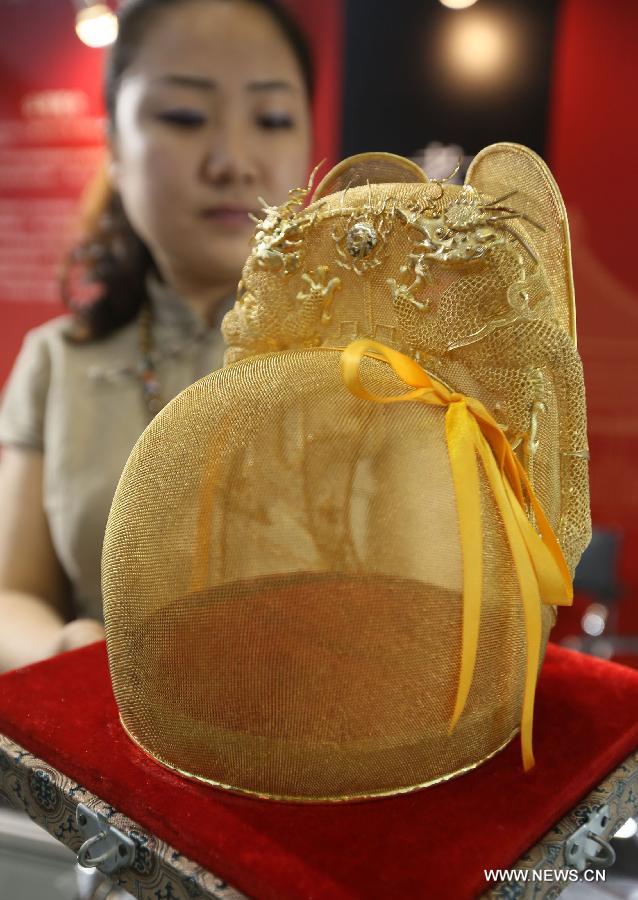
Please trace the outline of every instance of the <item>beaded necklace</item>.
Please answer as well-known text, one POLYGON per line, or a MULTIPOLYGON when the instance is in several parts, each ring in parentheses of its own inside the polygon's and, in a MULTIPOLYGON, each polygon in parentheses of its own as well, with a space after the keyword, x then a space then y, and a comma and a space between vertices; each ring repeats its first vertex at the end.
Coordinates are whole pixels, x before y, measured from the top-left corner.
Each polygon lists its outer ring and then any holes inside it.
POLYGON ((160 384, 154 360, 154 344, 152 330, 152 312, 150 303, 146 303, 142 308, 139 319, 139 350, 140 356, 138 364, 138 374, 142 387, 144 400, 151 417, 155 416, 165 405, 161 398, 160 384))
MULTIPOLYGON (((152 305, 149 301, 143 305, 139 315, 139 327, 138 338, 139 358, 136 368, 136 374, 141 383, 144 401, 149 413, 152 419, 161 410, 168 400, 162 396, 161 387, 156 366, 156 351, 153 333, 153 314, 152 305)), ((227 301, 220 304, 212 329, 218 327, 225 313, 235 301, 232 295, 227 301)), ((193 341, 201 340, 204 335, 199 334, 193 341)))

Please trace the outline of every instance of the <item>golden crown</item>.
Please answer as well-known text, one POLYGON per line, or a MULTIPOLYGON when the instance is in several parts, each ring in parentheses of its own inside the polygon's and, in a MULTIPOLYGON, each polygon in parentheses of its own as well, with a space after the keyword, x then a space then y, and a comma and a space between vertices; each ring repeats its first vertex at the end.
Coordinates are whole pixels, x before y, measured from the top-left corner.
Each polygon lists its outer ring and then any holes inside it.
POLYGON ((305 207, 311 188, 294 190, 285 205, 265 208, 233 307, 223 322, 229 364, 183 391, 150 423, 129 458, 113 503, 104 544, 103 587, 108 650, 114 690, 125 729, 153 758, 191 777, 264 797, 300 800, 344 800, 412 790, 464 772, 498 752, 520 728, 524 765, 533 765, 532 724, 535 684, 557 605, 571 599, 570 574, 590 536, 583 375, 576 347, 567 219, 560 194, 544 162, 526 148, 499 143, 476 156, 463 186, 428 179, 414 163, 386 154, 367 154, 344 161, 325 177, 305 207))

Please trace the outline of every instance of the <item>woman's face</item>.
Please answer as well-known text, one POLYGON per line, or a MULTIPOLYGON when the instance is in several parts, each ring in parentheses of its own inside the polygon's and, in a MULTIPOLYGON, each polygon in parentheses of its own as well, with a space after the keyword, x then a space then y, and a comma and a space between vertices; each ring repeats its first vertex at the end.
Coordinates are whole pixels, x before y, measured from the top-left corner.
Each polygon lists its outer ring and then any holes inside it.
POLYGON ((260 195, 271 205, 285 201, 289 189, 307 183, 311 140, 309 112, 302 72, 290 44, 266 11, 249 3, 185 0, 160 13, 148 28, 132 65, 125 71, 117 97, 112 145, 112 176, 134 229, 146 243, 167 280, 199 287, 236 281, 246 258, 254 225, 247 214, 260 212, 260 195))

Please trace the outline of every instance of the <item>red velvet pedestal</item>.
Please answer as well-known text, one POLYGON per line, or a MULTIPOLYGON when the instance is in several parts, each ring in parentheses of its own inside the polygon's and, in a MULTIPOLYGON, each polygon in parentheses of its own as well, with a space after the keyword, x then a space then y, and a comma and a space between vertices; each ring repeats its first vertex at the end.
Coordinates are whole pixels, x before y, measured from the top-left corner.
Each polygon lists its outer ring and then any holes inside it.
POLYGON ((638 746, 638 672, 549 645, 537 691, 534 743, 537 765, 529 774, 523 774, 518 739, 480 768, 446 783, 407 795, 348 804, 306 806, 245 798, 181 778, 151 760, 127 738, 120 725, 110 683, 104 643, 0 676, 0 732, 78 783, 190 858, 252 897, 267 900, 323 898, 371 900, 392 897, 464 900, 487 890, 483 870, 510 866, 638 746))

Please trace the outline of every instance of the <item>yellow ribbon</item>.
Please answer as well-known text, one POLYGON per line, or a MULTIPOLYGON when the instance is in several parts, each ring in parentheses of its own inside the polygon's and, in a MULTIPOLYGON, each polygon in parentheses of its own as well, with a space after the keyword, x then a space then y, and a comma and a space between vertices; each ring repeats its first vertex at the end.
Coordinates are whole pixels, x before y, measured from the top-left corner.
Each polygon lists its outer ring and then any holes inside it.
POLYGON ((571 578, 560 547, 529 482, 527 475, 501 428, 479 400, 452 391, 432 378, 414 360, 376 341, 361 338, 343 350, 342 371, 344 382, 351 392, 362 399, 379 403, 392 403, 416 401, 447 408, 445 417, 446 435, 457 504, 463 563, 463 613, 460 672, 455 705, 449 728, 451 734, 463 712, 472 683, 477 652, 481 603, 482 573, 482 530, 477 454, 482 463, 502 519, 519 583, 526 626, 527 654, 521 725, 522 756, 525 772, 534 765, 532 738, 534 698, 541 651, 541 604, 570 605, 573 597, 571 578), (387 361, 398 377, 413 390, 399 396, 378 396, 367 390, 360 381, 360 365, 364 354, 387 361), (540 535, 535 530, 525 511, 525 496, 533 512, 540 535))

